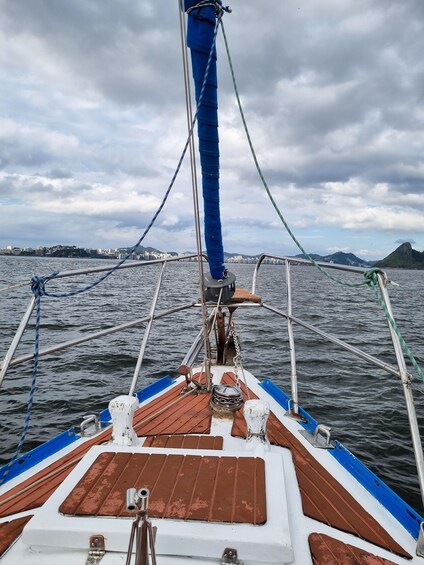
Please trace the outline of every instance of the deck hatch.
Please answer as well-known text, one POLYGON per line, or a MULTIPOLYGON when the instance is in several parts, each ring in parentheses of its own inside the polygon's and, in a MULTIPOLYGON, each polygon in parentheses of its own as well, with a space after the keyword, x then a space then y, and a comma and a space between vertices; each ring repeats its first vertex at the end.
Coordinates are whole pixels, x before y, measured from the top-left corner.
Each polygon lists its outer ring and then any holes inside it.
POLYGON ((254 457, 223 457, 207 455, 192 455, 113 452, 107 452, 99 455, 85 474, 60 506, 59 510, 62 514, 74 516, 124 517, 132 515, 126 510, 125 501, 126 490, 131 487, 146 487, 150 489, 149 515, 154 518, 167 518, 216 522, 243 523, 258 525, 266 522, 265 464, 263 459, 254 457))

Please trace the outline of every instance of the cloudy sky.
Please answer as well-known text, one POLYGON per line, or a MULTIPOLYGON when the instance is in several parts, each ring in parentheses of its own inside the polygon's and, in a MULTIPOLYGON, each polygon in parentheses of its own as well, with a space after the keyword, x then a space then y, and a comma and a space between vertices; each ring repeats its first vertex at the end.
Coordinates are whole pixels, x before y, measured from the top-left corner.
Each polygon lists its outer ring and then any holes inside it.
MULTIPOLYGON (((340 250, 352 252, 366 259, 382 258, 404 241, 411 241, 418 251, 424 248, 424 1, 415 0, 228 0, 233 12, 223 17, 246 117, 258 158, 272 193, 293 230, 307 250, 324 254, 340 250)), ((132 246, 157 208, 167 188, 185 142, 186 128, 177 0, 0 0, 0 247, 69 244, 97 248, 132 246)), ((221 33, 218 40, 220 87, 221 193, 225 248, 228 252, 295 254, 297 250, 285 232, 264 191, 251 158, 232 91, 221 33)), ((189 163, 185 162, 166 207, 143 244, 166 250, 193 250, 194 244, 189 163)))

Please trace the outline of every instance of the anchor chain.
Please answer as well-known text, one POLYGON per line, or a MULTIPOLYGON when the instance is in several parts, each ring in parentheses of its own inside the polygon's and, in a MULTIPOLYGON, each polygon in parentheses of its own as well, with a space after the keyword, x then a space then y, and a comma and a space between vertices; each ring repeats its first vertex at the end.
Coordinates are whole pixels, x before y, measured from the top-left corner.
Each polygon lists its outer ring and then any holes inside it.
POLYGON ((235 378, 235 386, 240 388, 240 374, 245 385, 247 397, 250 401, 250 394, 247 385, 244 373, 243 363, 241 349, 240 339, 239 335, 236 330, 234 321, 231 321, 230 323, 227 341, 228 344, 232 340, 234 344, 235 351, 236 353, 233 359, 235 378))

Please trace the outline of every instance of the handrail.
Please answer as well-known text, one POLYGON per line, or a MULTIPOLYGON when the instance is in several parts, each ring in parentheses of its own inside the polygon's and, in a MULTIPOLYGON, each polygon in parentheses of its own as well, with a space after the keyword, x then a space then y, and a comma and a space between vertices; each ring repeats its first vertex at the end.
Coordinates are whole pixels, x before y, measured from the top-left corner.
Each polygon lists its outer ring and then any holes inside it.
MULTIPOLYGON (((255 267, 252 282, 252 293, 255 293, 258 274, 260 267, 266 258, 280 260, 286 264, 287 313, 263 303, 262 306, 268 310, 287 319, 289 339, 291 370, 292 405, 291 413, 297 415, 298 402, 297 393, 297 386, 296 363, 294 348, 294 339, 292 331, 292 322, 296 323, 363 359, 400 378, 402 383, 407 410, 410 430, 422 500, 424 505, 424 458, 422 445, 411 386, 412 376, 408 373, 402 348, 399 337, 391 323, 387 320, 397 362, 398 369, 381 361, 375 357, 347 343, 292 315, 290 263, 311 264, 308 260, 290 257, 284 257, 263 254, 259 258, 255 267)), ((377 278, 382 300, 392 320, 394 319, 389 296, 386 288, 387 276, 383 273, 378 273, 377 278)), ((363 268, 329 263, 317 263, 327 268, 363 274, 367 271, 363 268)))
POLYGON ((292 403, 291 412, 296 416, 299 410, 298 395, 297 374, 296 367, 295 344, 293 331, 292 308, 291 280, 290 269, 290 261, 285 261, 286 271, 286 280, 287 302, 287 325, 289 342, 291 369, 291 381, 292 403))
MULTIPOLYGON (((138 261, 131 263, 125 263, 116 268, 119 270, 146 267, 157 264, 167 263, 197 258, 198 254, 192 254, 188 255, 179 255, 175 257, 142 261, 138 261)), ((112 270, 110 265, 109 265, 104 267, 96 267, 85 269, 72 270, 59 272, 55 277, 51 279, 52 281, 57 279, 85 274, 98 273, 112 270)), ((207 258, 204 254, 202 259, 207 260, 207 258)))
MULTIPOLYGON (((149 320, 150 316, 145 316, 147 317, 140 318, 102 330, 85 335, 47 348, 41 349, 39 353, 39 357, 44 356, 64 350, 70 347, 103 337, 107 335, 147 323, 149 320)), ((153 319, 156 320, 178 312, 192 308, 195 305, 192 303, 188 303, 183 305, 165 310, 158 313, 153 316, 153 319)), ((34 355, 31 353, 12 359, 8 366, 13 367, 29 361, 33 359, 34 355)))
MULTIPOLYGON (((288 262, 293 264, 297 264, 312 265, 310 260, 300 258, 267 254, 262 254, 258 259, 255 268, 252 280, 252 294, 255 294, 257 278, 259 269, 265 259, 269 258, 270 259, 279 260, 283 262, 288 262)), ((317 261, 316 264, 325 268, 344 271, 364 274, 368 270, 361 267, 357 267, 332 263, 322 262, 317 261)))
MULTIPOLYGON (((415 408, 411 385, 411 377, 407 371, 405 360, 399 338, 392 325, 388 323, 398 365, 404 393, 406 404, 411 435, 413 446, 422 500, 424 505, 424 459, 421 438, 415 408)), ((391 307, 390 301, 386 286, 387 282, 387 277, 379 273, 377 276, 380 290, 386 307, 393 320, 393 313, 391 307)))
POLYGON ((145 351, 152 326, 157 302, 162 282, 165 267, 167 263, 163 263, 159 276, 156 288, 154 294, 148 318, 147 326, 144 333, 140 350, 134 373, 129 392, 130 397, 134 394, 140 373, 145 351))
POLYGON ((22 338, 24 332, 27 326, 35 306, 35 298, 34 295, 31 299, 18 328, 1 365, 0 380, 0 388, 1 386, 7 371, 12 361, 13 357, 20 342, 22 338))
POLYGON ((330 342, 335 344, 362 359, 395 376, 400 377, 399 370, 394 366, 384 362, 375 357, 348 343, 333 336, 311 324, 300 319, 294 316, 289 316, 287 313, 277 309, 267 304, 263 303, 262 306, 266 309, 299 325, 309 330, 330 342))
MULTIPOLYGON (((33 354, 25 355, 15 359, 13 357, 20 342, 31 317, 35 304, 35 297, 32 297, 20 323, 19 327, 5 356, 0 365, 0 388, 10 366, 14 366, 27 361, 33 358, 33 354)), ((188 306, 179 307, 176 309, 172 309, 158 316, 150 316, 145 319, 141 319, 109 328, 95 333, 50 347, 39 352, 39 356, 45 355, 106 335, 154 319, 192 306, 192 303, 188 306)), ((193 259, 198 259, 198 254, 191 254, 174 257, 131 263, 126 263, 119 266, 117 270, 132 268, 136 268, 145 267, 157 264, 164 265, 171 262, 181 261, 193 259)), ((109 266, 96 267, 66 271, 60 272, 56 274, 53 280, 57 279, 102 272, 111 270, 109 266)), ((207 256, 202 253, 202 259, 207 261, 207 256)))

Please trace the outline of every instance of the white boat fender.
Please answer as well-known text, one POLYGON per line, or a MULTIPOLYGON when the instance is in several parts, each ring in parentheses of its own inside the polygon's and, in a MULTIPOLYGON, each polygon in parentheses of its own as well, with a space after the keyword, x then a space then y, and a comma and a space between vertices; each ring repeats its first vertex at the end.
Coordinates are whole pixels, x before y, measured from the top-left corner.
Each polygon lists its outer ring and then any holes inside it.
POLYGON ((267 401, 257 399, 245 401, 243 412, 247 427, 247 433, 245 450, 254 451, 260 444, 265 450, 269 450, 270 444, 267 435, 267 422, 270 411, 270 407, 267 401))
POLYGON ((130 446, 139 445, 140 441, 137 436, 133 428, 133 415, 139 405, 137 397, 121 395, 109 401, 109 410, 112 417, 112 422, 113 426, 112 433, 112 443, 116 445, 125 446, 130 446))

